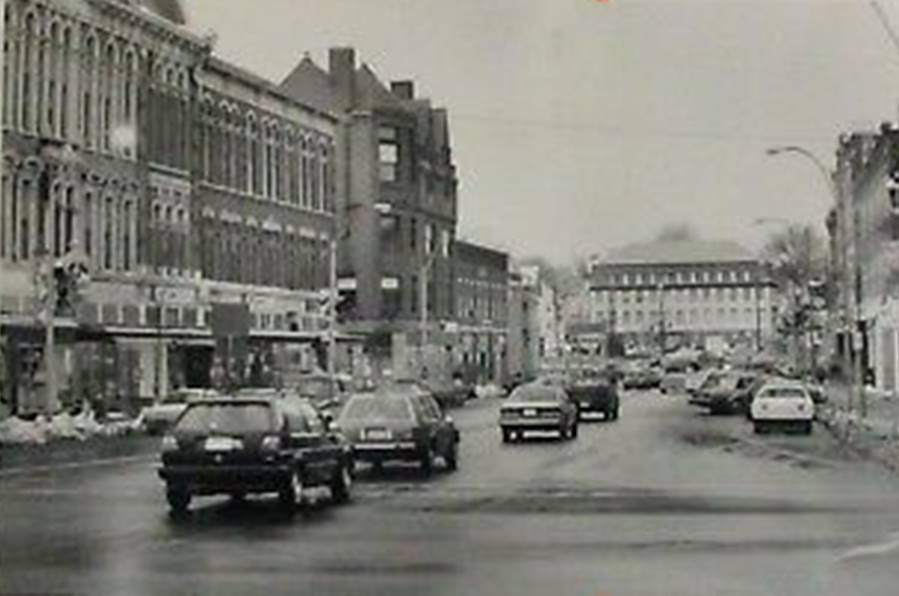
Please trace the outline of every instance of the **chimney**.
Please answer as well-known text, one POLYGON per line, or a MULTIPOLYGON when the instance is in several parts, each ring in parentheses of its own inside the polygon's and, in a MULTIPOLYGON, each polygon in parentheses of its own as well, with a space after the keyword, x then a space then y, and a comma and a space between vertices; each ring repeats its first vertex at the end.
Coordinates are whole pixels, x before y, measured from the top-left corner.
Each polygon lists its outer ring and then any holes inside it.
POLYGON ((341 97, 351 105, 355 103, 355 52, 352 47, 338 47, 329 49, 329 72, 331 80, 341 97))
POLYGON ((402 80, 400 81, 393 81, 390 85, 391 91, 393 95, 402 100, 414 100, 414 82, 410 80, 402 80))

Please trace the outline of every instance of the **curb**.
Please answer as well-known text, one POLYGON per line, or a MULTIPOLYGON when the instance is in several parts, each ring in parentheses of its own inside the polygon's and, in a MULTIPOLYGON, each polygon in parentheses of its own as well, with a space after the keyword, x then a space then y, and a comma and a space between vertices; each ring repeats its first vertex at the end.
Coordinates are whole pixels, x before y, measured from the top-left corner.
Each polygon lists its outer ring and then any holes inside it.
POLYGON ((159 438, 140 434, 111 437, 95 437, 84 441, 72 440, 60 440, 44 445, 0 445, 0 473, 22 470, 98 462, 150 455, 159 449, 159 438))

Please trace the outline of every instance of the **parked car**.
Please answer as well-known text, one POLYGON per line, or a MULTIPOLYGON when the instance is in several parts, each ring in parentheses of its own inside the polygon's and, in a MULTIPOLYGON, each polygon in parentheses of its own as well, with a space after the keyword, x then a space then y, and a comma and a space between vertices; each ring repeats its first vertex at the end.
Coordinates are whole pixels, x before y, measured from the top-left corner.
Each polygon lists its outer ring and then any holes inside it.
POLYGON ((500 409, 499 425, 501 429, 503 442, 507 443, 524 437, 526 432, 537 431, 554 431, 559 433, 560 439, 576 438, 578 433, 578 408, 561 386, 547 383, 535 382, 517 387, 500 409))
POLYGON ((751 404, 755 396, 758 392, 768 381, 768 377, 763 374, 758 374, 755 378, 749 385, 737 390, 732 401, 734 402, 737 412, 746 416, 747 419, 751 419, 751 404))
POLYGON ((681 394, 686 393, 687 385, 687 374, 682 372, 667 372, 663 377, 660 384, 659 389, 662 394, 681 394))
POLYGON ((751 417, 756 434, 764 432, 775 426, 780 426, 799 429, 803 433, 808 434, 812 433, 815 406, 811 396, 803 384, 788 380, 778 380, 766 383, 757 393, 754 397, 751 404, 751 417))
POLYGON ((355 394, 348 399, 337 420, 340 427, 351 444, 357 460, 372 464, 377 467, 391 461, 417 462, 425 474, 431 474, 436 458, 441 458, 447 470, 455 470, 458 466, 458 449, 460 434, 452 418, 444 413, 432 394, 422 385, 414 383, 395 383, 382 386, 372 392, 355 394))
POLYGON ((619 398, 617 384, 607 376, 587 373, 582 375, 567 385, 566 390, 571 400, 576 403, 578 411, 578 420, 584 420, 587 414, 601 414, 606 421, 617 420, 619 416, 619 398))
POLYGON ((648 366, 629 371, 624 375, 623 387, 626 389, 638 389, 643 390, 659 388, 662 380, 662 370, 657 366, 648 366))
POLYGON ((707 372, 699 384, 692 392, 688 401, 692 405, 703 407, 708 407, 708 393, 714 389, 725 377, 728 372, 720 369, 715 369, 707 372))
POLYGON ((345 439, 309 401, 281 394, 252 397, 233 397, 202 400, 189 404, 172 429, 163 439, 159 476, 165 482, 167 500, 173 512, 181 513, 187 510, 193 497, 227 493, 238 500, 248 494, 277 493, 282 507, 291 512, 303 499, 303 491, 310 487, 328 487, 335 502, 349 501, 354 469, 352 450, 345 439))
POLYGON ((206 398, 213 398, 220 395, 215 391, 210 389, 179 389, 167 395, 159 402, 142 409, 141 416, 143 427, 148 434, 154 435, 161 434, 170 428, 191 402, 206 398))
POLYGON ((758 377, 756 373, 740 371, 730 371, 722 376, 719 382, 703 393, 700 398, 708 409, 710 414, 734 414, 741 411, 742 399, 746 399, 740 394, 751 387, 758 377))

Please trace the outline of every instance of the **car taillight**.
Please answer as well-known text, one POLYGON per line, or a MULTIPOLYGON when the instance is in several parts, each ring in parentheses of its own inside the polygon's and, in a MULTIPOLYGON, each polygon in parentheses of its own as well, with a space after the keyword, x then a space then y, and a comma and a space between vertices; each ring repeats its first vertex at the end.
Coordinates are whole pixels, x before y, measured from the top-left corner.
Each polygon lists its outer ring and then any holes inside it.
POLYGON ((178 450, 179 446, 177 441, 175 437, 171 435, 167 435, 162 438, 161 444, 161 450, 163 453, 170 452, 178 450))
POLYGON ((280 450, 281 442, 279 436, 275 435, 269 435, 262 438, 260 446, 261 450, 266 451, 276 451, 280 450))

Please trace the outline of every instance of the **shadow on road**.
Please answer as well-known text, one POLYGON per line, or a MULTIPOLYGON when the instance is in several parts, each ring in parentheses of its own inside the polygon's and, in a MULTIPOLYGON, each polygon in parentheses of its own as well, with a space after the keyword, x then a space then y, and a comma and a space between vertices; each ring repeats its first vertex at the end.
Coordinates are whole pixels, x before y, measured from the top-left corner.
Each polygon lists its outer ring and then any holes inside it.
POLYGON ((231 500, 201 500, 194 503, 188 512, 179 514, 169 512, 168 517, 169 526, 178 531, 191 533, 226 527, 245 527, 249 529, 268 526, 275 527, 298 524, 310 525, 330 521, 334 516, 334 508, 330 503, 319 501, 298 507, 293 513, 286 512, 280 505, 276 497, 261 496, 241 501, 231 500))

